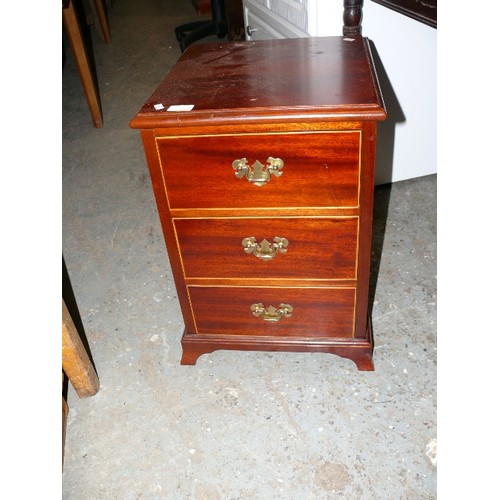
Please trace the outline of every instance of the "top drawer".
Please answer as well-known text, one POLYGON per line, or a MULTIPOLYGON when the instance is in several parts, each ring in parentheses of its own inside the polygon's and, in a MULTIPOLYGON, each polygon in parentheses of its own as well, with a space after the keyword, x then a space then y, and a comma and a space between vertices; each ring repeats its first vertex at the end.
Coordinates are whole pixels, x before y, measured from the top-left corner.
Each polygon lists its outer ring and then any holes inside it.
POLYGON ((360 149, 361 131, 330 131, 328 132, 248 134, 231 135, 164 137, 157 138, 159 156, 167 190, 169 205, 171 209, 223 208, 244 208, 359 207, 360 149))

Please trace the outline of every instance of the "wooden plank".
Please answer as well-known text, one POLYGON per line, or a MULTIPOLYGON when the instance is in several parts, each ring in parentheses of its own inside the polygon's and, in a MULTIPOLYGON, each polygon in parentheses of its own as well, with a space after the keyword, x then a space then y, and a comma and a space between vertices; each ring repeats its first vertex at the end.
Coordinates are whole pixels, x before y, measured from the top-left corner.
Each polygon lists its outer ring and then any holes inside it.
POLYGON ((62 366, 76 392, 80 398, 92 396, 98 392, 99 388, 99 379, 80 337, 69 312, 63 298, 62 303, 62 366))

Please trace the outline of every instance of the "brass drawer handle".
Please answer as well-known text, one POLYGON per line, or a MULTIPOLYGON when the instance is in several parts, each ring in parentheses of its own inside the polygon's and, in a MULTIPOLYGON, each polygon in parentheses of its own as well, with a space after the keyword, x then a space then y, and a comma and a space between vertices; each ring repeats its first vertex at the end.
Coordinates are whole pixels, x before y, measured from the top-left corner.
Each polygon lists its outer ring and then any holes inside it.
POLYGON ((289 241, 285 238, 277 237, 273 238, 273 243, 271 243, 265 239, 259 244, 254 236, 242 239, 242 245, 246 253, 255 255, 258 258, 266 261, 273 259, 278 253, 286 253, 289 241))
POLYGON ((284 166, 284 162, 278 158, 269 157, 267 160, 267 165, 265 166, 257 160, 254 164, 250 167, 246 158, 234 160, 232 165, 235 172, 236 177, 241 178, 245 177, 251 183, 256 186, 262 186, 268 183, 271 179, 271 173, 277 177, 279 177, 283 174, 282 170, 284 166))
POLYGON ((270 322, 276 322, 280 321, 282 317, 292 317, 293 306, 286 304, 280 304, 278 309, 271 305, 266 309, 262 303, 251 304, 251 309, 252 313, 255 317, 259 317, 265 321, 270 322))

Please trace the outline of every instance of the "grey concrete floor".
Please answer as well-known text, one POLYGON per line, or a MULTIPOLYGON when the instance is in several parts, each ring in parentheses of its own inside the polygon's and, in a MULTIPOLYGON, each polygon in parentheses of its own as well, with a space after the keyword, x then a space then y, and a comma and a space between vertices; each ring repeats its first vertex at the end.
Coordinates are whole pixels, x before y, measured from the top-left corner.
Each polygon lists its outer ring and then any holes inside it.
POLYGON ((375 372, 359 372, 351 361, 327 354, 217 352, 200 357, 195 366, 180 366, 180 341, 183 325, 139 134, 127 124, 181 54, 172 29, 196 16, 189 0, 115 0, 109 14, 113 42, 107 46, 91 28, 105 127, 93 128, 73 58, 67 43, 62 83, 63 253, 101 385, 97 395, 81 400, 69 386, 69 413, 62 484, 64 499, 330 499, 436 499, 436 175, 377 187, 374 226, 372 315, 375 341, 375 372))

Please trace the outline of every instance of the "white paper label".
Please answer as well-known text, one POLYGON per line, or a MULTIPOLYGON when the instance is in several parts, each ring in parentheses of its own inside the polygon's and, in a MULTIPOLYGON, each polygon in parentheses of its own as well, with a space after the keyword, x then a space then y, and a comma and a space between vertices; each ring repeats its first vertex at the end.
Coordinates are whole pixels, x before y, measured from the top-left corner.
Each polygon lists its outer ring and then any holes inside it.
POLYGON ((194 105, 172 105, 166 110, 169 111, 176 112, 191 111, 194 107, 194 105))

